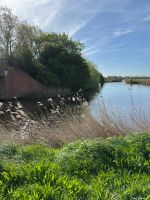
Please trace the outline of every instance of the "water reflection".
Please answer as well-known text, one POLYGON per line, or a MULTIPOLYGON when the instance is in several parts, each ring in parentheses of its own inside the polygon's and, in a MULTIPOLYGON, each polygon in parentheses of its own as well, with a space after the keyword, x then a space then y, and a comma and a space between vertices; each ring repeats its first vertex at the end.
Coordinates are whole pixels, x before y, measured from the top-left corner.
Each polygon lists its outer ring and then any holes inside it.
POLYGON ((146 86, 138 85, 132 85, 132 86, 125 83, 119 82, 121 83, 106 83, 103 87, 102 91, 98 94, 95 97, 91 102, 90 104, 90 108, 91 112, 94 117, 98 117, 99 113, 99 108, 101 103, 105 103, 109 109, 117 112, 117 111, 126 115, 126 116, 132 113, 136 109, 137 112, 143 112, 149 114, 150 108, 150 87, 146 86))

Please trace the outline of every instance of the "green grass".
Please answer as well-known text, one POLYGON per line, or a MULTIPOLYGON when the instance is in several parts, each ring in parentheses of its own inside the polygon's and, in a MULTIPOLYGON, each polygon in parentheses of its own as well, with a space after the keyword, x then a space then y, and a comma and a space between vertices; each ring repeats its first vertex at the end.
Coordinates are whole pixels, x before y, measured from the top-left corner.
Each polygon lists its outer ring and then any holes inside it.
POLYGON ((120 200, 144 200, 150 200, 150 134, 137 134, 124 137, 126 138, 121 137, 102 139, 87 140, 83 142, 72 143, 59 149, 53 149, 46 146, 38 145, 20 146, 22 145, 4 145, 0 146, 0 199, 11 200, 36 200, 40 199, 49 200, 120 200))

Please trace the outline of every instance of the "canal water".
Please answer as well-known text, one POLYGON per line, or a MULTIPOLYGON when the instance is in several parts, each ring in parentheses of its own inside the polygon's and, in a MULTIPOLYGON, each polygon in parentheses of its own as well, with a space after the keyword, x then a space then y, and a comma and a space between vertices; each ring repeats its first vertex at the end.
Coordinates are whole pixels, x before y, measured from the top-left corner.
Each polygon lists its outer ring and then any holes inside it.
POLYGON ((130 85, 123 82, 119 82, 115 83, 106 83, 101 90, 94 98, 90 103, 90 109, 93 116, 96 117, 100 114, 100 107, 105 105, 110 111, 116 112, 118 111, 124 115, 126 115, 130 114, 134 111, 139 112, 143 112, 148 115, 149 115, 150 111, 150 88, 149 86, 137 85, 130 85))
MULTIPOLYGON (((107 110, 108 114, 113 112, 114 113, 120 112, 122 115, 126 115, 127 118, 129 114, 130 114, 136 111, 137 112, 142 112, 149 117, 150 117, 150 87, 146 86, 138 85, 130 85, 122 82, 119 82, 115 83, 105 83, 103 87, 101 88, 99 93, 96 94, 90 102, 89 105, 90 111, 92 115, 96 118, 100 115, 102 111, 101 109, 103 106, 103 109, 107 110)), ((37 101, 30 101, 20 100, 21 104, 22 104, 25 111, 32 113, 38 109, 39 105, 37 101)), ((44 106, 47 101, 43 102, 42 100, 42 102, 44 106)))

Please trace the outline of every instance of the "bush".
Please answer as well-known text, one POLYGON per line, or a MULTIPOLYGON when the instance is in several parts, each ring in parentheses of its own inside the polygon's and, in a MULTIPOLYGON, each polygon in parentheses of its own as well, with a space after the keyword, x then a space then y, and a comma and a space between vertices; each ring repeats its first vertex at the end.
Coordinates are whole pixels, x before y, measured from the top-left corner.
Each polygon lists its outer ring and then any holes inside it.
POLYGON ((150 199, 150 189, 149 185, 150 179, 150 167, 149 163, 150 157, 150 134, 138 134, 129 136, 113 138, 89 140, 80 142, 72 143, 60 149, 54 149, 39 145, 20 146, 16 145, 1 146, 0 151, 1 162, 0 169, 0 199, 48 199, 77 200, 82 199, 89 200, 128 199, 150 199))

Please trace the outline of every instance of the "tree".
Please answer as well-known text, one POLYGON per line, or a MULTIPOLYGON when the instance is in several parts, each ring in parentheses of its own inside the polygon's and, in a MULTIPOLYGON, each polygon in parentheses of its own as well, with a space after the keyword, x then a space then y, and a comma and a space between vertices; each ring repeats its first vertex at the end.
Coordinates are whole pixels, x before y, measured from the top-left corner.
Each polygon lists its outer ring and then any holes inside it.
POLYGON ((44 33, 37 37, 36 39, 36 43, 41 51, 43 47, 46 47, 46 45, 50 45, 57 48, 57 49, 65 51, 69 54, 75 55, 80 54, 81 56, 81 51, 83 50, 84 46, 83 44, 76 40, 72 40, 66 33, 58 33, 60 34, 54 33, 44 33))
POLYGON ((36 48, 35 38, 41 34, 42 32, 38 27, 32 26, 26 23, 26 22, 22 22, 18 24, 16 28, 16 45, 14 50, 15 64, 15 65, 29 73, 29 74, 35 78, 37 73, 36 64, 36 59, 38 55, 37 46, 36 48))
POLYGON ((68 88, 75 91, 81 88, 84 90, 86 90, 98 88, 98 84, 103 81, 103 77, 96 69, 95 65, 85 59, 82 55, 82 50, 84 49, 84 45, 78 40, 74 40, 64 33, 45 33, 41 31, 38 27, 32 26, 25 22, 19 21, 17 17, 13 15, 10 9, 0 7, 0 59, 6 62, 11 65, 22 69, 28 73, 32 77, 40 81, 44 84, 49 87, 55 87, 68 88))
POLYGON ((98 72, 97 68, 96 70, 96 66, 93 62, 87 61, 86 61, 89 68, 89 78, 87 82, 86 83, 86 87, 85 85, 86 90, 91 90, 95 91, 93 90, 97 91, 99 88, 99 84, 100 84, 102 85, 104 81, 102 74, 98 72))
MULTIPOLYGON (((70 88, 73 90, 76 90, 80 88, 84 88, 86 82, 89 77, 89 71, 88 66, 83 57, 81 52, 83 48, 83 44, 78 41, 75 41, 68 37, 65 33, 61 34, 52 33, 50 34, 44 33, 39 37, 38 36, 37 41, 39 48, 39 62, 43 65, 45 66, 45 70, 47 75, 47 77, 49 73, 49 82, 47 81, 48 79, 46 79, 46 84, 56 86, 70 88), (56 78, 54 81, 54 77, 56 78), (51 83, 53 82, 54 84, 51 83)), ((40 80, 44 80, 40 74, 40 80)))
POLYGON ((18 24, 16 28, 16 52, 20 54, 20 49, 22 53, 23 52, 27 50, 27 49, 31 51, 34 58, 37 56, 37 48, 35 42, 35 38, 39 36, 42 32, 38 27, 32 26, 26 23, 26 22, 22 22, 18 24))
POLYGON ((15 30, 16 30, 16 26, 18 21, 18 18, 14 15, 12 14, 11 10, 6 7, 0 7, 0 46, 1 60, 2 58, 5 62, 9 63, 10 57, 11 59, 13 49, 14 47, 16 35, 15 30))

